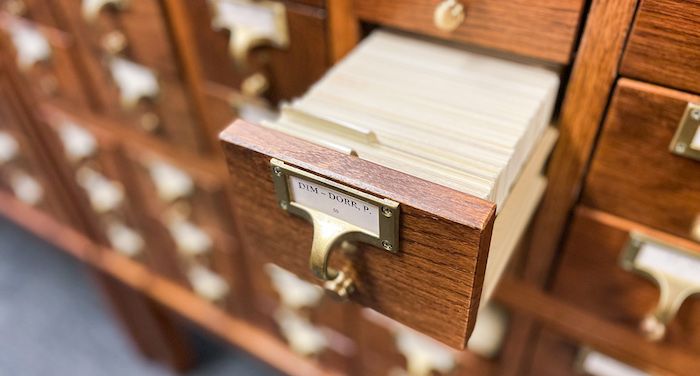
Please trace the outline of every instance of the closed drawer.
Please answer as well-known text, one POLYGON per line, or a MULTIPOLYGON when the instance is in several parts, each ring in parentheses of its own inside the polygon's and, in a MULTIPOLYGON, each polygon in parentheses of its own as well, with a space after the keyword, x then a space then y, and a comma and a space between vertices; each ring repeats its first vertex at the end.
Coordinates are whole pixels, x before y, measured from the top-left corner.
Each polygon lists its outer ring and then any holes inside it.
POLYGON ((59 98, 83 107, 89 107, 88 95, 85 90, 79 71, 74 61, 75 47, 74 42, 70 36, 57 30, 39 26, 17 18, 3 17, 0 26, 13 48, 12 56, 27 83, 40 98, 59 98))
MULTIPOLYGON (((699 319, 700 302, 692 294, 697 289, 697 282, 700 248, 691 242, 656 231, 627 220, 590 209, 578 209, 564 248, 562 260, 555 277, 552 292, 558 298, 638 334, 639 342, 656 341, 657 345, 678 354, 690 355, 690 359, 696 359, 700 348, 699 319)), ((688 369, 698 369, 699 364, 687 364, 688 369)), ((663 358, 655 358, 650 362, 664 362, 663 358)))
POLYGON ((660 371, 649 365, 634 365, 620 360, 611 355, 597 350, 563 336, 556 332, 547 328, 542 328, 537 335, 531 365, 524 374, 535 376, 591 375, 595 376, 616 375, 670 375, 670 373, 660 371))
POLYGON ((164 12, 158 0, 129 1, 125 0, 93 1, 86 0, 60 0, 61 13, 71 22, 76 33, 80 33, 85 37, 94 53, 100 56, 120 56, 146 66, 170 77, 178 77, 178 69, 164 12))
POLYGON ((157 250, 161 271, 169 277, 191 288, 203 298, 222 305, 233 312, 240 308, 241 297, 244 292, 241 282, 241 263, 237 240, 233 236, 228 194, 222 180, 205 164, 176 158, 164 152, 160 153, 142 146, 127 146, 128 164, 130 180, 138 187, 140 196, 144 201, 143 214, 148 216, 149 230, 158 235, 161 241, 157 250))
POLYGON ((696 17, 700 10, 700 1, 642 0, 640 4, 634 25, 625 50, 620 70, 623 75, 680 89, 700 93, 700 20, 696 17))
POLYGON ((626 79, 621 79, 615 92, 592 163, 583 194, 583 203, 679 236, 699 240, 700 234, 696 234, 697 219, 700 212, 700 161, 676 154, 672 142, 689 103, 700 103, 700 97, 626 79))
POLYGON ((355 12, 359 18, 363 20, 447 39, 505 51, 560 63, 569 62, 583 4, 581 0, 539 1, 529 1, 525 2, 501 0, 455 1, 420 0, 416 1, 372 0, 354 0, 355 12), (462 15, 449 17, 453 9, 462 10, 454 13, 462 15))
POLYGON ((246 94, 259 95, 274 102, 300 95, 328 69, 328 41, 326 37, 326 14, 324 10, 304 5, 278 1, 266 2, 216 0, 212 1, 197 0, 186 2, 198 53, 202 64, 202 70, 207 79, 246 94), (248 28, 259 33, 245 33, 258 39, 249 44, 246 40, 236 38, 237 27, 239 35, 248 28), (264 77, 265 85, 244 84, 245 80, 251 77, 256 73, 264 77), (251 15, 246 20, 235 16, 236 11, 251 15), (269 17, 277 19, 271 28, 269 17), (227 7, 226 3, 235 4, 235 7, 227 7))
POLYGON ((324 368, 334 370, 344 374, 354 374, 353 369, 357 355, 358 347, 354 340, 355 319, 358 311, 356 307, 344 305, 325 294, 322 288, 301 279, 293 273, 275 264, 273 259, 259 254, 245 253, 246 267, 249 278, 250 297, 252 304, 251 319, 255 324, 271 333, 288 344, 290 350, 300 355, 314 359, 324 368))

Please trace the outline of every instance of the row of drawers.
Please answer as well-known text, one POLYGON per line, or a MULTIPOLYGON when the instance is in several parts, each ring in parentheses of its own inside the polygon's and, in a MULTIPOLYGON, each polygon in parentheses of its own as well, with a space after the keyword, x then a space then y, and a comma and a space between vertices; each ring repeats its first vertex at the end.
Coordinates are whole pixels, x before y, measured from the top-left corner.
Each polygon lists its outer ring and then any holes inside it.
POLYGON ((327 69, 326 15, 324 9, 293 3, 270 2, 260 5, 245 2, 205 1, 166 4, 153 0, 135 2, 119 1, 90 1, 68 0, 43 4, 20 0, 7 0, 2 3, 2 26, 6 42, 29 85, 41 100, 52 100, 66 107, 86 108, 116 121, 122 126, 138 129, 185 150, 207 154, 218 150, 216 135, 237 113, 251 118, 268 115, 269 103, 300 94, 327 69), (265 26, 266 17, 278 17, 285 26, 273 31, 287 38, 287 44, 259 49, 260 35, 254 34, 250 40, 235 39, 234 35, 247 35, 244 28, 265 26), (180 57, 194 51, 198 72, 188 72, 180 57), (193 74, 202 76, 204 93, 194 92, 190 79, 193 74), (173 7, 185 11, 186 19, 169 20, 173 7), (220 102, 226 103, 228 116, 209 116, 210 111, 221 111, 220 102), (236 16, 238 10, 256 17, 257 21, 247 21, 236 16), (244 46, 243 56, 233 55, 234 45, 244 46), (173 29, 177 27, 191 34, 181 38, 173 29), (193 97, 204 96, 204 101, 199 103, 193 97), (291 68, 296 74, 288 75, 291 68))

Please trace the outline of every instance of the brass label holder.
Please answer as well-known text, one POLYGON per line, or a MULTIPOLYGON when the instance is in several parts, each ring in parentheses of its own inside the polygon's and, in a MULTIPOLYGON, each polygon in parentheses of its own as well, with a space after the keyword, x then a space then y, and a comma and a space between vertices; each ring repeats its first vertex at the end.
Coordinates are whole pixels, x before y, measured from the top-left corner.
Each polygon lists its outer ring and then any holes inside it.
POLYGON ((273 158, 270 163, 272 177, 279 206, 288 213, 304 218, 313 224, 314 229, 309 264, 313 275, 326 282, 326 288, 339 292, 341 296, 351 292, 352 281, 342 272, 328 267, 330 255, 334 247, 346 241, 367 243, 391 253, 397 253, 399 249, 399 225, 400 209, 398 203, 388 199, 380 198, 288 165, 281 161, 273 158))
POLYGON ((688 103, 683 116, 679 124, 676 132, 669 146, 669 150, 674 154, 700 161, 700 104, 692 103, 688 103))
POLYGON ((639 274, 654 281, 660 290, 659 300, 656 307, 644 320, 641 324, 641 329, 650 340, 656 341, 665 337, 666 327, 674 318, 684 301, 691 296, 700 293, 700 257, 697 253, 668 244, 637 232, 631 232, 629 240, 621 256, 620 263, 623 269, 639 274))

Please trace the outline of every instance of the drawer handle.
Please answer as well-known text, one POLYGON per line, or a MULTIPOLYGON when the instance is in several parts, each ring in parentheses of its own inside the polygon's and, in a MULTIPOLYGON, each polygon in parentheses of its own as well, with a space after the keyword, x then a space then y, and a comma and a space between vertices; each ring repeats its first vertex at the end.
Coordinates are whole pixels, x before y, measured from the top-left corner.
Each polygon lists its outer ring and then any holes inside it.
POLYGON ((265 45, 269 45, 278 48, 286 48, 289 43, 289 39, 285 7, 283 3, 275 1, 227 0, 210 0, 213 15, 211 25, 216 30, 225 29, 230 32, 228 47, 229 52, 237 66, 242 69, 248 67, 247 60, 248 54, 251 49, 265 45))
POLYGON ((172 165, 160 160, 152 160, 147 163, 147 168, 151 179, 156 189, 159 199, 165 202, 172 202, 189 196, 193 194, 195 190, 195 183, 191 176, 184 171, 172 165))
POLYGON ((0 131, 0 165, 4 165, 11 161, 19 155, 19 144, 15 138, 9 133, 4 131, 0 131))
POLYGON ((79 162, 95 154, 98 148, 97 142, 94 136, 87 130, 69 121, 63 121, 58 128, 58 135, 61 141, 65 153, 68 159, 73 162, 79 162))
POLYGON ((20 170, 18 170, 11 173, 10 178, 10 185, 15 196, 21 201, 31 206, 35 206, 39 204, 43 198, 44 194, 44 190, 38 180, 25 172, 20 170))
POLYGON ((195 292, 201 297, 212 302, 217 302, 222 300, 228 295, 230 288, 229 284, 223 277, 203 266, 199 265, 192 265, 187 271, 186 275, 195 292))
POLYGON ((94 22, 101 11, 104 7, 108 6, 112 6, 117 9, 121 9, 125 8, 128 4, 130 0, 83 0, 81 6, 82 15, 84 20, 90 23, 94 22))
POLYGON ((17 64, 21 71, 25 71, 29 70, 35 65, 39 63, 48 61, 51 57, 52 53, 52 49, 50 44, 46 37, 37 29, 19 22, 11 22, 9 29, 13 45, 17 53, 17 64))
POLYGON ((324 282, 324 288, 341 298, 347 298, 355 288, 349 270, 341 271, 328 266, 331 253, 336 246, 343 244, 346 249, 351 248, 350 243, 356 241, 368 243, 392 253, 398 252, 398 239, 399 203, 386 199, 382 199, 293 167, 273 158, 271 162, 271 170, 278 202, 283 210, 306 219, 312 223, 314 228, 309 263, 312 273, 324 282))
POLYGON ((160 89, 157 77, 153 71, 143 66, 121 58, 112 58, 109 63, 109 68, 112 76, 119 89, 122 107, 129 109, 133 109, 141 99, 154 99, 158 96, 160 89))
POLYGON ((264 266, 264 270, 270 279, 273 287, 279 295, 280 299, 284 306, 297 310, 307 307, 314 307, 318 305, 323 295, 323 289, 311 283, 305 281, 301 279, 294 274, 272 263, 269 263, 264 266))
POLYGON ((112 55, 117 55, 126 49, 127 43, 126 36, 122 32, 117 30, 114 30, 102 36, 100 40, 100 44, 102 48, 107 54, 112 55))
POLYGON ((169 231, 175 242, 177 249, 183 256, 196 257, 210 252, 214 244, 212 238, 203 230, 194 224, 187 220, 178 218, 173 218, 168 220, 167 226, 169 231))
POLYGON ((436 7, 433 18, 434 24, 439 30, 449 32, 453 31, 461 25, 465 17, 465 12, 464 5, 456 0, 444 0, 436 7))
POLYGON ((106 213, 115 210, 121 205, 124 200, 124 191, 122 185, 118 182, 110 180, 101 173, 87 167, 81 167, 76 173, 76 178, 78 183, 87 193, 92 209, 98 213, 106 213))
POLYGON ((274 318, 291 349, 296 353, 305 356, 312 356, 317 355, 324 351, 329 345, 328 341, 322 329, 316 327, 306 318, 291 310, 281 306, 274 314, 274 318))
POLYGON ((683 116, 680 121, 675 134, 668 149, 673 153, 684 157, 700 161, 700 104, 692 103, 688 103, 683 116))
POLYGON ((638 273, 655 281, 660 290, 660 297, 656 307, 641 323, 641 329, 647 338, 653 341, 661 340, 665 335, 667 326, 674 318, 684 301, 689 297, 700 292, 700 256, 696 253, 667 244, 642 234, 632 232, 621 258, 621 266, 626 270, 638 273))
POLYGON ((107 226, 106 233, 110 244, 115 250, 124 255, 131 258, 138 256, 143 250, 145 243, 142 237, 138 232, 119 221, 113 220, 107 226))

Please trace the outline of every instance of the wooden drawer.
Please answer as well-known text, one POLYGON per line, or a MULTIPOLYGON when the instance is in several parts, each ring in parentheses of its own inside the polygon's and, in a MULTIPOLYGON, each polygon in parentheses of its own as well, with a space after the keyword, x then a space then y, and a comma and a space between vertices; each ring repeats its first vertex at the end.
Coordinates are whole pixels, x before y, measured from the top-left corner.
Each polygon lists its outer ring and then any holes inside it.
POLYGON ((179 76, 177 64, 164 12, 159 1, 155 0, 125 1, 120 0, 112 1, 59 0, 61 10, 67 21, 71 23, 75 32, 83 35, 96 55, 101 56, 121 56, 152 69, 163 75, 174 78, 179 76))
POLYGON ((250 283, 250 301, 254 306, 251 312, 251 320, 257 325, 272 333, 281 340, 287 343, 292 351, 303 356, 314 359, 325 368, 335 370, 344 374, 353 374, 353 362, 356 358, 358 348, 353 340, 357 307, 348 306, 336 301, 324 293, 322 288, 300 279, 294 274, 274 264, 274 260, 260 254, 245 253, 246 268, 250 283))
POLYGON ((583 194, 583 203, 682 237, 699 239, 694 229, 700 210, 700 161, 679 156, 668 150, 689 102, 700 102, 700 97, 626 79, 621 79, 615 92, 592 163, 583 194))
POLYGON ((162 272, 171 278, 191 288, 202 297, 221 304, 233 311, 241 307, 240 302, 243 293, 240 255, 232 227, 228 197, 223 181, 208 165, 175 157, 162 150, 158 151, 139 145, 128 145, 127 150, 130 179, 137 186, 144 203, 142 211, 148 217, 149 231, 159 235, 161 241, 157 250, 162 272))
POLYGON ((636 18, 623 58, 620 70, 623 75, 680 89, 700 93, 700 20, 696 16, 700 11, 700 1, 642 0, 636 18))
POLYGON ((449 1, 427 0, 401 0, 354 0, 355 13, 362 20, 447 39, 505 51, 564 64, 569 62, 584 2, 580 0, 536 1, 480 0, 454 2, 463 5, 463 22, 455 21, 455 28, 451 30, 440 29, 436 25, 437 12, 444 9, 446 14, 449 1))
POLYGON ((73 58, 75 51, 75 46, 71 37, 64 33, 57 30, 39 26, 20 19, 5 16, 0 19, 0 24, 9 44, 13 49, 11 53, 28 86, 30 86, 39 98, 60 98, 82 107, 89 107, 88 95, 83 84, 82 78, 73 58))
MULTIPOLYGON (((700 301, 692 296, 676 300, 678 287, 693 292, 692 283, 687 280, 687 271, 692 272, 700 262, 700 247, 690 242, 602 212, 581 208, 577 212, 563 251, 563 257, 553 283, 552 293, 562 300, 636 333, 640 342, 656 340, 659 346, 680 354, 693 355, 695 360, 700 349, 700 313, 700 301), (666 298, 682 303, 677 314, 666 298), (663 297, 659 297, 659 289, 655 284, 663 287, 663 297), (665 326, 661 324, 661 320, 669 322, 665 326)), ((698 369, 699 364, 687 364, 688 369, 698 369)))
POLYGON ((477 323, 475 335, 469 344, 470 350, 456 351, 406 327, 372 310, 363 309, 354 320, 358 324, 355 333, 359 347, 360 375, 382 375, 386 376, 399 374, 460 375, 498 375, 498 356, 506 334, 507 324, 505 313, 499 309, 493 308, 481 313, 480 318, 484 320, 483 324, 477 323))
MULTIPOLYGON (((263 42, 262 46, 252 45, 255 49, 246 54, 242 61, 232 57, 229 40, 235 33, 234 26, 213 26, 216 1, 195 0, 186 2, 195 35, 196 45, 205 77, 210 80, 241 92, 250 91, 250 94, 261 95, 270 100, 276 102, 282 99, 290 99, 301 94, 314 82, 319 79, 328 67, 328 41, 326 37, 326 14, 324 10, 300 4, 277 2, 284 5, 286 12, 284 16, 286 26, 279 29, 279 33, 288 34, 288 45, 284 47, 279 46, 275 47, 275 43, 263 42), (244 80, 250 77, 256 72, 264 76, 268 86, 266 90, 251 90, 243 84, 244 80)), ((260 5, 249 5, 254 8, 260 5)))
POLYGON ((524 374, 535 376, 596 375, 645 375, 649 372, 654 375, 670 375, 647 365, 632 365, 621 361, 608 354, 597 351, 583 344, 577 343, 547 328, 539 330, 535 344, 531 366, 524 374))

